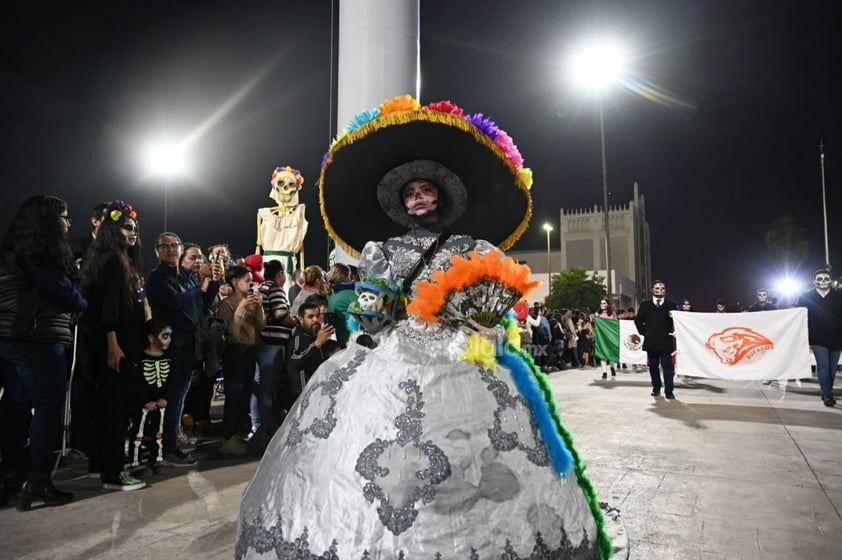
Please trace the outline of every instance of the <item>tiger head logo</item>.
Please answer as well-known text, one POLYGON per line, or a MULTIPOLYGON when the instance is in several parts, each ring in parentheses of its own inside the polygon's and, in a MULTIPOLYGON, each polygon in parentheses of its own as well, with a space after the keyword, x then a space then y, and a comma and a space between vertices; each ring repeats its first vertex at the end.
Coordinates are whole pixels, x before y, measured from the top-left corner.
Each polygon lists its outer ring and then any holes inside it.
POLYGON ((713 334, 707 340, 705 346, 716 354, 722 364, 733 366, 744 360, 750 361, 769 350, 774 348, 773 342, 763 335, 747 327, 730 327, 713 334))

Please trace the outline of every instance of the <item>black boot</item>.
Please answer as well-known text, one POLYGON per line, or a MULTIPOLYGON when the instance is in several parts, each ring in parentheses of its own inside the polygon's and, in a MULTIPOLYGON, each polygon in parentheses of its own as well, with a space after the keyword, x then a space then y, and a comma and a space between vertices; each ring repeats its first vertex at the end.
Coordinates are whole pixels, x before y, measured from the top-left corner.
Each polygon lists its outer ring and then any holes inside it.
POLYGON ((18 493, 17 511, 27 511, 31 509, 33 502, 42 502, 47 506, 52 506, 61 505, 72 502, 75 499, 72 493, 58 490, 53 484, 49 476, 41 474, 37 475, 31 474, 18 493))

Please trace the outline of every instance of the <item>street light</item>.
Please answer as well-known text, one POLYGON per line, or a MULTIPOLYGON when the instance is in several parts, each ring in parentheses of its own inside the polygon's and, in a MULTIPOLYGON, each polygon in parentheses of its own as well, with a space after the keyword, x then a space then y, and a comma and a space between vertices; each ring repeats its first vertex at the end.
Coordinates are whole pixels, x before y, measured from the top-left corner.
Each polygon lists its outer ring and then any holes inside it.
POLYGON ((825 176, 824 157, 823 142, 820 140, 820 158, 822 182, 822 195, 823 209, 824 231, 825 257, 825 263, 826 267, 830 272, 831 266, 829 256, 828 231, 826 196, 825 176))
POLYGON ((613 301, 613 286, 611 256, 607 172, 604 124, 603 93, 610 85, 619 80, 625 71, 626 57, 622 49, 614 42, 600 42, 585 47, 575 53, 571 62, 571 67, 573 76, 579 86, 597 95, 599 108, 602 174, 603 190, 603 214, 605 241, 605 259, 607 278, 607 293, 609 301, 613 301))
POLYGON ((547 234, 547 254, 548 276, 548 296, 551 290, 551 239, 550 235, 553 230, 552 225, 548 223, 544 223, 543 228, 547 234))
POLYGON ((173 178, 184 173, 187 168, 187 163, 184 145, 166 140, 160 140, 149 143, 146 149, 143 158, 143 163, 146 170, 150 175, 162 178, 164 182, 164 217, 163 230, 168 231, 167 225, 168 219, 168 191, 173 178))

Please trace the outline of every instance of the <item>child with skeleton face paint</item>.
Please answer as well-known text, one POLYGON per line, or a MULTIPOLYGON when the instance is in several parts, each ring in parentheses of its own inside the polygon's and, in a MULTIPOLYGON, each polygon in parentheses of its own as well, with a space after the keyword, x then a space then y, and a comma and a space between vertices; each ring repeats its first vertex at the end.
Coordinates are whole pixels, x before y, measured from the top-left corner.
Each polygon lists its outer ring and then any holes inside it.
POLYGON ((170 359, 167 353, 171 343, 172 333, 172 328, 164 319, 156 318, 146 322, 146 331, 147 345, 140 361, 137 379, 141 384, 138 393, 142 401, 141 406, 149 411, 157 410, 167 406, 165 387, 170 373, 170 359))
POLYGON ((156 443, 147 446, 146 464, 155 469, 158 461, 163 460, 162 437, 164 413, 168 403, 166 398, 167 384, 172 368, 172 362, 168 351, 172 336, 172 328, 166 320, 156 317, 145 322, 147 345, 133 373, 135 390, 131 411, 132 428, 131 433, 136 434, 132 465, 139 465, 144 441, 156 443))
POLYGON ((800 296, 796 305, 808 308, 808 337, 816 362, 817 375, 821 391, 821 397, 825 406, 832 407, 837 403, 832 393, 836 375, 837 365, 842 354, 842 293, 832 289, 832 279, 829 269, 820 269, 813 274, 813 282, 815 289, 800 296))

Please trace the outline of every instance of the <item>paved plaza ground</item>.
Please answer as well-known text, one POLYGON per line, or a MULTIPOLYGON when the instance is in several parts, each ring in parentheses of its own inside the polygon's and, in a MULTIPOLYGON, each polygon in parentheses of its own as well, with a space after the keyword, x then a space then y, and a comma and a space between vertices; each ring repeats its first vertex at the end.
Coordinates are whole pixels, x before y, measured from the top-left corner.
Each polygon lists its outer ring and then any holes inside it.
MULTIPOLYGON (((826 560, 842 557, 842 409, 822 406, 815 380, 804 380, 801 386, 697 379, 677 381, 675 401, 649 397, 648 373, 618 373, 616 379, 603 381, 596 370, 570 370, 549 375, 563 420, 574 436, 600 499, 619 509, 628 535, 631 560, 826 560)), ((256 459, 233 461, 220 458, 209 444, 197 469, 174 469, 149 478, 150 487, 136 492, 101 492, 98 481, 85 478, 85 464, 71 461, 56 475, 61 487, 77 493, 77 501, 66 506, 19 513, 12 506, 0 510, 0 559, 231 559, 233 552, 239 497, 257 465, 256 459)))

